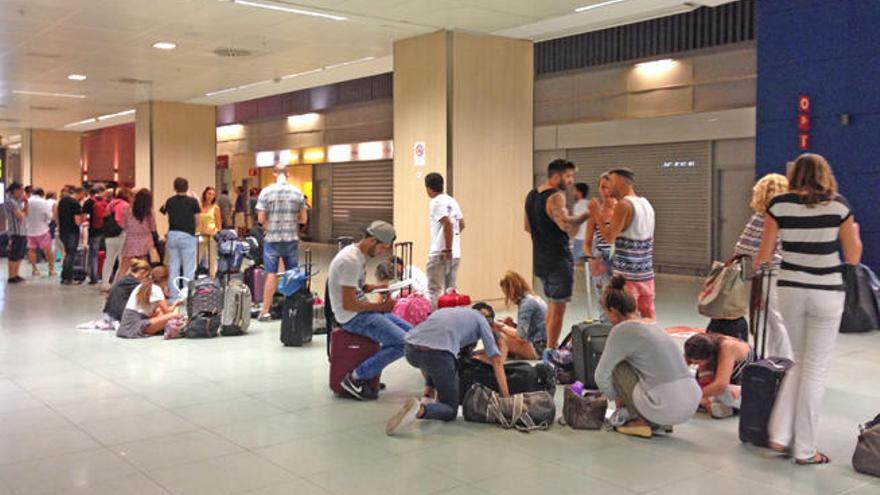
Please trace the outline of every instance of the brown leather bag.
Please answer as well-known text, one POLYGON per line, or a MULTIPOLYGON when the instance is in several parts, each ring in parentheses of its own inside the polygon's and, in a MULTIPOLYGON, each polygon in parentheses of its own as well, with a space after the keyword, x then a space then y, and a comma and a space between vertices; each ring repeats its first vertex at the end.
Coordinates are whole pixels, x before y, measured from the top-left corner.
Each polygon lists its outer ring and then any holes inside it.
POLYGON ((589 393, 582 397, 572 391, 570 387, 566 387, 564 395, 563 412, 558 422, 563 426, 567 425, 575 429, 598 430, 602 428, 604 424, 607 407, 607 400, 596 392, 589 393))

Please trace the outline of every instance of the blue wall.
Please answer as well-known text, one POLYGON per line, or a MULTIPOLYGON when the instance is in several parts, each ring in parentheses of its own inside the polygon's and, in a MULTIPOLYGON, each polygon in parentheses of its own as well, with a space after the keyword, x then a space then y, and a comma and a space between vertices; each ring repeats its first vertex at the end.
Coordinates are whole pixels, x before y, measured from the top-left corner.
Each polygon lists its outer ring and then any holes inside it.
POLYGON ((797 136, 797 97, 802 93, 812 98, 811 151, 824 155, 832 165, 842 193, 852 202, 865 246, 864 261, 876 270, 880 268, 880 215, 878 211, 880 192, 880 0, 758 0, 758 40, 757 171, 759 176, 769 172, 784 172, 785 163, 800 154, 797 136), (840 125, 841 113, 851 114, 850 126, 840 125))

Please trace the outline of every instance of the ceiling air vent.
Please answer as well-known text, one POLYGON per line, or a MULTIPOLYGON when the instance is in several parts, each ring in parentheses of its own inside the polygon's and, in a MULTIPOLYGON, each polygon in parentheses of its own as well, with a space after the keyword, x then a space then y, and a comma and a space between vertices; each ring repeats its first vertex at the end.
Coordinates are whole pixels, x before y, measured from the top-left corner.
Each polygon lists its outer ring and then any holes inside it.
POLYGON ((20 122, 20 119, 3 117, 0 117, 0 123, 16 123, 20 122))
POLYGON ((44 106, 29 106, 30 110, 39 111, 44 111, 49 112, 58 111, 59 109, 58 107, 44 106))
POLYGON ((213 51, 214 54, 220 57, 234 58, 251 56, 252 52, 247 50, 230 47, 221 47, 214 50, 213 51))
POLYGON ((61 54, 50 53, 42 52, 31 51, 24 54, 29 57, 48 59, 58 59, 63 58, 61 54))

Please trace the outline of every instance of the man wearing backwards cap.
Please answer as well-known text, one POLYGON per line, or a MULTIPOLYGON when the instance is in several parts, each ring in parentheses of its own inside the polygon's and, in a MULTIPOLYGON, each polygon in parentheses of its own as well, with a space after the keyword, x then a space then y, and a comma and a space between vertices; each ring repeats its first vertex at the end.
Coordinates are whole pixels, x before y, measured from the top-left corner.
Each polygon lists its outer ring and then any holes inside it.
POLYGON ((344 330, 367 337, 381 344, 380 351, 362 363, 342 380, 341 387, 358 400, 373 400, 378 398, 378 391, 373 389, 369 381, 379 375, 386 366, 403 357, 405 344, 404 336, 412 326, 391 314, 395 302, 387 298, 381 302, 373 303, 366 300, 363 295, 379 287, 365 284, 367 259, 383 255, 391 248, 396 236, 393 226, 387 222, 376 220, 365 229, 365 235, 361 241, 343 248, 334 258, 329 266, 328 287, 330 303, 337 321, 344 330))

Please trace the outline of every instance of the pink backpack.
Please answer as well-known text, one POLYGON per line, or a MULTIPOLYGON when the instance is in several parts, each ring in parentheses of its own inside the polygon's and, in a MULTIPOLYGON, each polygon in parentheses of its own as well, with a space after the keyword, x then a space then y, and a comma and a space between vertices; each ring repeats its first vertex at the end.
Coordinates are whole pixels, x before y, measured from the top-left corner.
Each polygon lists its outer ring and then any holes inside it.
POLYGON ((432 306, 429 300, 422 295, 412 294, 397 300, 393 309, 392 314, 415 326, 421 323, 427 319, 431 312, 432 306))

